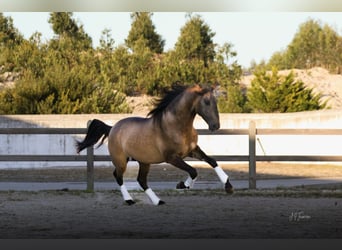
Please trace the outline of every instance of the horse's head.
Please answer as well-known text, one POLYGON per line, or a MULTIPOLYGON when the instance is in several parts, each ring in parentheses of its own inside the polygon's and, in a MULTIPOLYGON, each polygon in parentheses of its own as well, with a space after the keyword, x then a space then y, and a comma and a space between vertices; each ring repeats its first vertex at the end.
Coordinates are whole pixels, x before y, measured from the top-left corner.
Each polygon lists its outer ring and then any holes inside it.
POLYGON ((209 127, 209 130, 212 131, 218 130, 220 127, 220 123, 219 116, 216 99, 215 90, 216 89, 210 88, 201 88, 201 90, 200 91, 196 91, 199 95, 200 97, 196 107, 196 112, 205 120, 209 127))

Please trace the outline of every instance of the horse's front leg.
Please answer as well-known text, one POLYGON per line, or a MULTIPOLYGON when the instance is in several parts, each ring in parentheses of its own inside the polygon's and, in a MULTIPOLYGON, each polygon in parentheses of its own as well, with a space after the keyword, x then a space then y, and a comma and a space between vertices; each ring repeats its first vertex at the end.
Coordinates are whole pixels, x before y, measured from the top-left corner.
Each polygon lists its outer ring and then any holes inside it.
POLYGON ((213 167, 221 182, 225 185, 225 189, 227 193, 233 193, 233 187, 230 182, 229 179, 229 177, 217 163, 216 160, 208 156, 201 150, 199 146, 195 146, 197 147, 192 151, 190 152, 189 156, 206 162, 213 167))
POLYGON ((192 188, 196 179, 197 179, 197 173, 196 169, 186 163, 181 157, 177 156, 172 156, 170 157, 165 161, 180 169, 186 171, 189 175, 185 182, 184 181, 180 181, 177 185, 176 188, 179 189, 185 189, 192 188))

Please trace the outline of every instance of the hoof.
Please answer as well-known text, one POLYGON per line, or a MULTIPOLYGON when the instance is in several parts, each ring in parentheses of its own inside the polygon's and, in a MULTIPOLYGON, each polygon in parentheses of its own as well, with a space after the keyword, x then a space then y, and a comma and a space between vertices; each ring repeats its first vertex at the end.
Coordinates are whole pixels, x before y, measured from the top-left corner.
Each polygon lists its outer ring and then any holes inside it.
POLYGON ((225 185, 225 187, 226 193, 231 194, 233 194, 234 190, 233 187, 229 181, 228 179, 225 185))
POLYGON ((125 200, 125 201, 129 206, 134 204, 136 203, 132 200, 125 200))
POLYGON ((189 187, 185 186, 184 182, 182 181, 181 181, 177 184, 176 189, 189 189, 189 187))
POLYGON ((164 201, 160 200, 158 204, 159 205, 164 205, 166 203, 164 201))

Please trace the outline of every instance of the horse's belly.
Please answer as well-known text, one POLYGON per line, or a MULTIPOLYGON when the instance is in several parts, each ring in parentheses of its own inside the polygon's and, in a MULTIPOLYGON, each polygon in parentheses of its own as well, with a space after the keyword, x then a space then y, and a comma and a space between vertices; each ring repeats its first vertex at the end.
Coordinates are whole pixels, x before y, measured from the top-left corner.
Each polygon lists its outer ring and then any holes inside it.
POLYGON ((161 152, 155 139, 156 138, 151 135, 144 135, 143 133, 139 133, 134 136, 132 136, 126 140, 124 148, 124 150, 128 156, 133 158, 138 161, 145 163, 159 163, 164 161, 164 158, 161 152))
POLYGON ((159 151, 155 146, 143 144, 144 145, 136 145, 132 147, 126 149, 127 155, 128 155, 138 161, 149 164, 155 163, 159 163, 164 161, 164 157, 161 155, 159 151))

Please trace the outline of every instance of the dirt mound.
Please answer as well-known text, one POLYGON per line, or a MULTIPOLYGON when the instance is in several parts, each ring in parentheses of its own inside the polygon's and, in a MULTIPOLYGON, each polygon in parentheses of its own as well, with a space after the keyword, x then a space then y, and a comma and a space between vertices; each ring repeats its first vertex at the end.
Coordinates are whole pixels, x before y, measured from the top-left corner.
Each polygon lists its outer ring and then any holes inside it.
POLYGON ((132 110, 133 115, 134 114, 146 116, 153 106, 153 103, 154 97, 149 96, 145 95, 141 95, 143 96, 131 97, 130 96, 126 97, 126 100, 129 106, 132 110))

